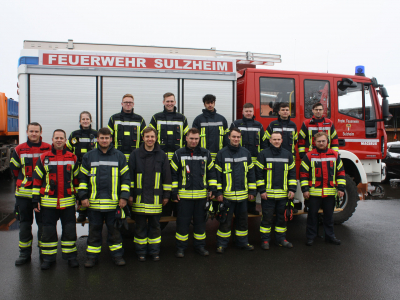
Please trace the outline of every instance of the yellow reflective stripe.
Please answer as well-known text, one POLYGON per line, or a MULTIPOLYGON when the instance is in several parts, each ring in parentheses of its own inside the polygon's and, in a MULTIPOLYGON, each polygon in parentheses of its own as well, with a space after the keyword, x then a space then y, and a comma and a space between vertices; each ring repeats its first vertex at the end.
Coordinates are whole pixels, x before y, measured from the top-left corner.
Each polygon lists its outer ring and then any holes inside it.
POLYGON ((81 190, 88 189, 88 184, 86 183, 81 182, 79 185, 78 189, 83 189, 81 190))
POLYGON ((244 231, 242 231, 236 230, 235 234, 237 235, 235 236, 246 236, 248 234, 248 230, 244 231))
POLYGON ((85 168, 81 166, 80 169, 81 172, 87 176, 89 173, 89 171, 85 169, 85 168))
POLYGON ((256 186, 263 186, 264 184, 264 180, 257 180, 256 182, 256 186))
POLYGON ((122 242, 121 244, 111 245, 109 247, 110 251, 115 251, 121 249, 122 249, 122 242))
MULTIPOLYGON (((112 167, 112 187, 111 196, 113 200, 118 200, 118 194, 117 196, 118 190, 118 168, 116 167, 112 167)), ((129 192, 129 188, 128 186, 128 190, 129 192)))
POLYGON ((260 226, 260 232, 263 233, 270 233, 271 231, 271 227, 264 227, 260 226))
POLYGON ((185 160, 181 160, 182 168, 182 186, 186 187, 184 186, 186 186, 186 165, 185 160))
POLYGON ((21 166, 13 157, 11 160, 11 164, 12 163, 18 168, 22 167, 21 166))
POLYGON ((159 143, 161 143, 161 136, 160 138, 161 132, 161 124, 157 124, 157 129, 158 137, 157 138, 159 143))
POLYGON ((100 253, 101 251, 101 246, 96 247, 92 246, 87 246, 87 252, 96 253, 100 253))
MULTIPOLYGON (((249 169, 248 166, 247 162, 243 162, 245 171, 244 178, 245 176, 245 183, 244 181, 245 189, 248 189, 249 188, 248 183, 247 174, 249 169)), ((255 186, 254 188, 256 188, 255 186)))
POLYGON ((184 235, 181 235, 177 233, 176 233, 175 237, 177 237, 175 238, 181 241, 187 241, 188 239, 188 234, 183 236, 184 235))
POLYGON ((134 181, 131 181, 130 185, 130 189, 131 187, 133 189, 135 186, 134 181))
POLYGON ((194 233, 194 238, 198 240, 202 240, 206 238, 206 234, 205 233, 201 234, 198 234, 194 233))
POLYGON ((76 242, 76 241, 61 241, 61 246, 74 246, 76 242))
POLYGON ((183 134, 187 134, 188 130, 189 132, 189 128, 190 127, 186 126, 183 132, 183 134))
POLYGON ((148 240, 148 238, 141 239, 136 237, 135 235, 134 240, 133 242, 138 244, 143 245, 147 244, 148 240))
POLYGON ((219 165, 215 164, 215 168, 220 172, 222 173, 223 172, 222 169, 219 165))
POLYGON ((343 164, 341 160, 339 164, 336 168, 338 171, 343 167, 343 164))
POLYGON ((309 182, 308 184, 308 180, 303 180, 300 182, 301 186, 308 186, 309 182))
POLYGON ((69 253, 76 252, 77 250, 77 248, 76 247, 70 248, 63 248, 62 246, 62 252, 65 253, 69 253))
POLYGON ((53 255, 57 253, 57 249, 45 250, 47 249, 41 249, 41 253, 45 255, 53 255))
POLYGON ((159 238, 152 239, 148 238, 148 243, 150 244, 154 244, 161 243, 161 236, 157 237, 159 238))
POLYGON ((62 208, 73 206, 75 205, 75 198, 74 196, 70 197, 57 199, 58 198, 53 198, 46 196, 42 196, 41 199, 41 206, 46 207, 56 208, 57 206, 57 202, 59 202, 59 207, 62 208))
POLYGON ((291 185, 295 185, 296 187, 297 183, 297 180, 295 179, 290 179, 289 181, 288 179, 288 184, 291 185))
POLYGON ((309 150, 307 151, 312 151, 313 147, 312 142, 313 138, 312 134, 312 130, 310 130, 312 129, 308 130, 309 140, 309 150))
POLYGON ((23 242, 19 241, 19 247, 23 248, 27 248, 32 246, 32 240, 31 240, 27 242, 23 242))
POLYGON ((287 186, 288 177, 287 179, 288 172, 288 164, 286 163, 284 163, 284 179, 283 188, 286 192, 288 188, 287 186))
POLYGON ((293 160, 293 163, 287 168, 290 170, 294 168, 295 166, 295 160, 293 160))
POLYGON ((214 165, 214 163, 215 162, 211 161, 207 168, 209 170, 211 170, 214 165))
POLYGON ((311 162, 312 172, 312 185, 314 188, 316 179, 315 174, 315 161, 313 161, 311 162))
POLYGON ((306 169, 307 173, 309 171, 309 167, 303 160, 301 163, 301 166, 305 167, 303 168, 306 169))
POLYGON ((130 190, 130 186, 125 184, 121 184, 121 191, 125 191, 129 192, 130 190))
POLYGON ((217 180, 208 180, 208 185, 211 186, 217 186, 217 180))
POLYGON ((334 168, 333 172, 334 170, 333 179, 333 183, 336 187, 336 161, 334 161, 334 168))
POLYGON ((226 184, 225 191, 227 191, 227 192, 232 190, 232 186, 231 165, 230 163, 225 163, 226 180, 226 184))
POLYGON ((178 171, 178 167, 174 162, 172 159, 170 162, 171 167, 176 171, 178 171))
POLYGON ((163 190, 170 191, 172 190, 172 185, 166 184, 162 184, 163 188, 163 190))
POLYGON ((93 167, 90 172, 91 178, 90 176, 91 189, 91 193, 90 198, 94 199, 96 197, 97 193, 96 179, 97 167, 93 167))
POLYGON ((120 174, 121 176, 126 173, 129 169, 128 165, 124 167, 120 172, 120 174))
POLYGON ((264 167, 257 159, 254 163, 255 165, 261 169, 265 168, 264 167))
POLYGON ((231 231, 227 232, 221 232, 219 229, 217 232, 217 235, 223 238, 229 238, 231 235, 231 231))
POLYGON ((159 172, 155 172, 155 182, 154 189, 159 189, 160 187, 160 181, 161 173, 159 172))
POLYGON ((272 183, 272 163, 266 163, 267 170, 266 175, 266 187, 267 189, 271 189, 272 183))
POLYGON ((159 195, 154 195, 154 205, 159 205, 159 195))
POLYGON ((58 242, 42 242, 41 245, 41 247, 56 247, 58 246, 58 242))
POLYGON ((283 233, 287 231, 287 228, 285 227, 276 227, 275 225, 275 231, 278 232, 283 233))
POLYGON ((202 127, 201 130, 200 139, 201 137, 201 147, 206 148, 206 140, 205 127, 202 127))
POLYGON ((223 128, 223 126, 219 126, 220 137, 219 138, 219 149, 220 151, 223 147, 223 139, 225 132, 223 128))
POLYGON ((195 199, 206 198, 207 196, 207 191, 206 189, 200 190, 190 190, 180 189, 178 192, 180 198, 184 198, 195 199))
POLYGON ((172 182, 172 188, 178 188, 178 183, 179 182, 176 181, 172 182))
POLYGON ((137 187, 138 189, 142 189, 142 173, 137 173, 137 187))

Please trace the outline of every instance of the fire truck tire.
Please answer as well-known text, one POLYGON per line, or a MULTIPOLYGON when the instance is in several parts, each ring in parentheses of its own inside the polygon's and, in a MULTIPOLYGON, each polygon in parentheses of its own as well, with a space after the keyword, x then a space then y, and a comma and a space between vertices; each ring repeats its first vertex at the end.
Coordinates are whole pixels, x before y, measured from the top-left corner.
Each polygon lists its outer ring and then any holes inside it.
POLYGON ((355 212, 358 202, 359 198, 356 184, 355 183, 350 176, 346 174, 345 178, 346 180, 346 189, 345 194, 342 201, 341 199, 339 208, 343 208, 343 211, 334 213, 334 224, 341 224, 348 220, 353 214, 355 212))

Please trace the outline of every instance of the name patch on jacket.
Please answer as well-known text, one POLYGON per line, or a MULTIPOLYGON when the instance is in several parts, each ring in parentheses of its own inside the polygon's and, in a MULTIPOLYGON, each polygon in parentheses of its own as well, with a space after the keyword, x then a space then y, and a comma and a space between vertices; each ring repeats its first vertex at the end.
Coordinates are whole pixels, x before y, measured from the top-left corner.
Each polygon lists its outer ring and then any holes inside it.
POLYGON ((118 162, 112 161, 100 161, 96 162, 91 162, 91 167, 104 165, 113 166, 118 166, 118 162))
POLYGON ((296 130, 293 128, 273 128, 273 131, 276 132, 289 131, 287 132, 294 131, 296 130))
POLYGON ((176 125, 183 126, 183 122, 181 121, 162 121, 158 120, 157 123, 157 125, 176 125))
POLYGON ((336 158, 335 157, 323 158, 313 158, 312 156, 311 161, 316 161, 320 162, 325 161, 336 161, 336 158))
POLYGON ((239 158, 225 158, 225 162, 239 162, 246 161, 249 159, 246 157, 241 157, 239 158))
POLYGON ((181 160, 205 160, 208 158, 205 156, 183 156, 182 155, 181 160))
POLYGON ((138 122, 121 121, 115 121, 114 125, 115 124, 116 125, 120 124, 126 126, 138 126, 142 125, 138 122))
POLYGON ((39 157, 41 157, 39 156, 43 153, 35 153, 33 154, 20 154, 20 158, 29 157, 27 158, 39 157))
POLYGON ((256 132, 260 131, 260 128, 248 127, 238 127, 239 130, 244 131, 258 131, 256 132))
POLYGON ((223 122, 202 122, 204 123, 200 123, 201 128, 202 127, 213 126, 223 126, 223 122))
POLYGON ((280 162, 289 163, 289 159, 287 158, 266 158, 266 162, 280 162))

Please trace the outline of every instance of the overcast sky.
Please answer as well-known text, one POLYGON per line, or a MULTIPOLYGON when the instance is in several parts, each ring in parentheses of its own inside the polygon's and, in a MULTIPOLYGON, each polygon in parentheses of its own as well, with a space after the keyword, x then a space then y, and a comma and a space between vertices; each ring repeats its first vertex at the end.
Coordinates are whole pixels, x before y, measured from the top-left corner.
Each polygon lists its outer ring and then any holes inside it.
POLYGON ((353 74, 356 65, 365 65, 367 77, 375 77, 388 88, 391 102, 400 102, 400 61, 398 57, 400 52, 400 3, 392 0, 334 1, 220 1, 216 0, 188 1, 173 0, 167 1, 126 1, 122 0, 106 1, 79 0, 59 1, 44 1, 0 0, 0 7, 2 23, 0 31, 0 92, 5 92, 8 97, 17 98, 16 90, 18 61, 24 40, 65 41, 72 39, 76 42, 208 48, 215 47, 219 50, 246 51, 277 54, 282 55, 282 63, 269 68, 278 69, 353 74))

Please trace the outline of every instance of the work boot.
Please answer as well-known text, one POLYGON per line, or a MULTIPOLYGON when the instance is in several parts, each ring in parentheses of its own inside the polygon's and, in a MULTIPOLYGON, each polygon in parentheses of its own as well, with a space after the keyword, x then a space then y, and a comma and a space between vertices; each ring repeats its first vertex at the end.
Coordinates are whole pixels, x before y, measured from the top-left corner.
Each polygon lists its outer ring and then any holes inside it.
POLYGON ((264 241, 263 243, 262 241, 261 248, 264 250, 268 250, 269 248, 269 242, 268 241, 264 241))
POLYGON ((308 246, 312 246, 314 241, 315 240, 310 239, 306 241, 306 245, 308 246))
POLYGON ((325 241, 336 245, 341 245, 341 241, 334 236, 332 237, 327 237, 326 236, 325 241))
POLYGON ((91 268, 95 266, 98 262, 98 260, 97 259, 88 257, 85 262, 84 265, 87 268, 91 268))
POLYGON ((217 246, 216 252, 219 254, 223 254, 225 252, 225 248, 221 246, 219 246, 218 248, 217 246))
POLYGON ((141 262, 145 262, 146 260, 146 256, 144 255, 138 255, 138 261, 141 262))
POLYGON ((254 246, 249 244, 248 244, 244 246, 239 247, 243 250, 251 251, 254 250, 254 246))
POLYGON ((53 262, 49 261, 44 260, 41 265, 41 268, 42 270, 46 270, 50 269, 50 268, 52 264, 52 263, 53 262))
POLYGON ((31 256, 20 255, 16 261, 15 260, 15 265, 17 266, 25 264, 31 261, 31 256))
POLYGON ((287 241, 287 240, 283 240, 279 242, 277 242, 277 245, 285 248, 293 248, 293 244, 287 241))
POLYGON ((79 264, 76 258, 72 258, 74 259, 69 259, 68 262, 69 267, 74 268, 78 268, 79 266, 79 264))
POLYGON ((177 250, 177 252, 175 254, 176 257, 179 258, 183 258, 184 256, 184 250, 177 250))
POLYGON ((153 261, 159 261, 160 259, 160 258, 159 254, 153 254, 152 257, 153 261))
POLYGON ((199 248, 197 248, 195 249, 197 253, 201 255, 202 256, 207 256, 209 255, 209 251, 208 251, 203 247, 199 248))
POLYGON ((116 256, 118 257, 114 257, 113 260, 115 265, 120 266, 125 266, 126 264, 126 263, 122 256, 116 256))

